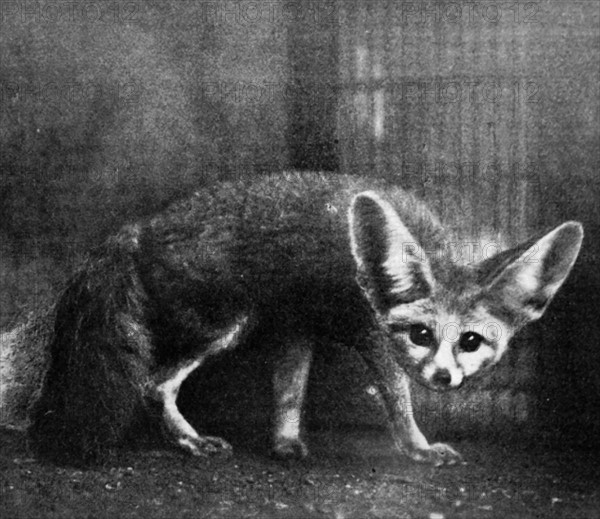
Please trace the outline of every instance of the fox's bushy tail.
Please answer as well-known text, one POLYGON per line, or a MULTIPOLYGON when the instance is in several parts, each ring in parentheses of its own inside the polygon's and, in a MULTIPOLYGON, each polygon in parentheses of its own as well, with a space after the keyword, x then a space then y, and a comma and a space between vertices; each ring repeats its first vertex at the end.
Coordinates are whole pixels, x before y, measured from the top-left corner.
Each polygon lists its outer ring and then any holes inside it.
POLYGON ((151 360, 151 340, 145 324, 146 316, 146 297, 136 269, 139 229, 131 227, 110 239, 93 254, 71 280, 59 298, 55 310, 54 328, 49 348, 49 368, 45 378, 40 397, 33 406, 30 437, 38 453, 57 461, 74 461, 93 462, 102 461, 110 451, 121 443, 136 421, 144 405, 144 389, 147 384, 151 360))

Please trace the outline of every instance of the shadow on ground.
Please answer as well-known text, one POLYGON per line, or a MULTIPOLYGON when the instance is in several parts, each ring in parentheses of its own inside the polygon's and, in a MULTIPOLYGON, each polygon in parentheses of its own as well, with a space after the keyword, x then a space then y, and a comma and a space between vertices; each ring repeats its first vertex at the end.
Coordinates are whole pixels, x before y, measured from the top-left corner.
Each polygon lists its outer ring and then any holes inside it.
POLYGON ((346 432, 318 431, 308 435, 312 451, 307 461, 286 465, 272 460, 266 455, 267 438, 242 439, 239 431, 230 431, 226 436, 234 443, 235 452, 232 457, 192 458, 166 447, 120 453, 110 465, 91 468, 61 467, 42 463, 31 457, 22 433, 2 430, 0 434, 0 518, 118 518, 122 517, 165 518, 333 518, 337 519, 400 518, 592 518, 600 515, 600 477, 597 460, 587 451, 561 452, 514 445, 490 445, 463 442, 455 444, 465 456, 467 464, 445 468, 434 468, 414 464, 391 454, 389 438, 384 432, 371 430, 346 432))

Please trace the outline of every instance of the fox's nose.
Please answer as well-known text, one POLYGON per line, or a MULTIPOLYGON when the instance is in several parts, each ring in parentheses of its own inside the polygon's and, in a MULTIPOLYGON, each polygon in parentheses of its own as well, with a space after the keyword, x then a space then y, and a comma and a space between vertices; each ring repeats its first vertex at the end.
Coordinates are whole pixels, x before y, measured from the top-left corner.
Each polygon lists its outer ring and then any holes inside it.
POLYGON ((449 370, 445 369, 446 368, 437 370, 433 377, 433 381, 435 385, 442 386, 446 386, 450 385, 452 378, 449 370))

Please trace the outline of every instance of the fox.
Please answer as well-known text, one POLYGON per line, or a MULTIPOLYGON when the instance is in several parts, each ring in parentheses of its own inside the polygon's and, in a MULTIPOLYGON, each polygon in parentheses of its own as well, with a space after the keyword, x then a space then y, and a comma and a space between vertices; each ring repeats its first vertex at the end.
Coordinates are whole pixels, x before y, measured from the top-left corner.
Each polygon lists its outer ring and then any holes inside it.
POLYGON ((246 179, 214 182, 157 214, 126 225, 94 250, 72 276, 55 302, 47 372, 36 402, 31 407, 29 437, 41 454, 94 462, 129 439, 148 413, 154 412, 164 433, 173 444, 195 456, 232 450, 224 438, 199 434, 181 413, 176 402, 183 382, 209 359, 255 341, 271 345, 276 359, 271 377, 273 390, 272 453, 280 459, 299 459, 309 455, 301 420, 313 350, 333 341, 356 350, 366 364, 383 403, 395 452, 412 460, 437 466, 457 464, 463 457, 446 443, 429 443, 411 413, 410 380, 436 391, 454 390, 491 369, 506 352, 511 338, 525 325, 540 318, 571 271, 583 242, 583 227, 571 220, 540 236, 476 262, 452 261, 446 252, 451 236, 427 204, 388 180, 337 173, 287 172, 246 179), (456 325, 459 334, 442 333, 447 324, 456 325))

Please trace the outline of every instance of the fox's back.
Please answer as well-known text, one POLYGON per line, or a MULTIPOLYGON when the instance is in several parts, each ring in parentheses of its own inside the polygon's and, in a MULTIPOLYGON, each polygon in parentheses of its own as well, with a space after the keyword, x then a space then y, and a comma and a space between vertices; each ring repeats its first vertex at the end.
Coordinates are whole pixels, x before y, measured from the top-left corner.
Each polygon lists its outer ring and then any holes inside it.
POLYGON ((182 296, 188 303, 202 306, 212 320, 251 307, 260 312, 272 312, 296 325, 309 322, 318 327, 320 322, 330 331, 334 322, 356 320, 366 304, 355 282, 355 266, 350 249, 347 213, 354 195, 362 191, 373 190, 385 194, 418 240, 432 248, 440 245, 443 237, 441 228, 425 206, 401 190, 383 181, 343 175, 325 175, 314 173, 286 173, 252 180, 220 183, 196 192, 194 196, 173 206, 147 223, 142 230, 142 262, 145 282, 156 298, 164 299, 166 307, 182 305, 182 296))

